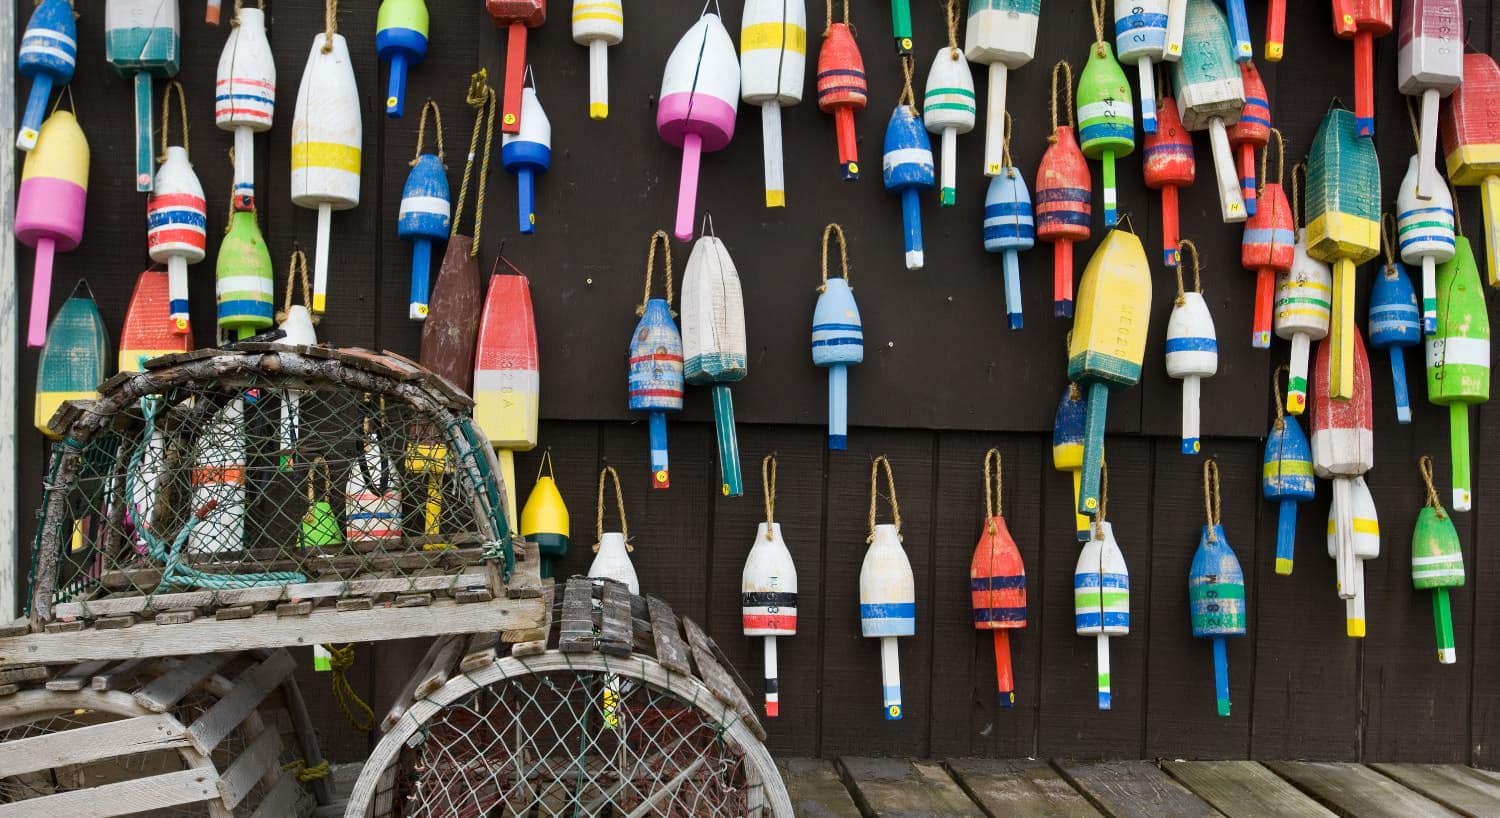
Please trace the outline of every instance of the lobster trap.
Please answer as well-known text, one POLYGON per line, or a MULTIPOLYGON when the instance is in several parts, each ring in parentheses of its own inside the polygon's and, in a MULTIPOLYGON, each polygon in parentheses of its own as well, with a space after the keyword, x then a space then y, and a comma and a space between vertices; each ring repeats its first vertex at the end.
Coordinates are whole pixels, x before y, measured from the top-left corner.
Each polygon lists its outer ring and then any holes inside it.
POLYGON ((790 802, 770 754, 762 744, 765 734, 743 693, 720 661, 718 648, 691 619, 679 619, 661 599, 632 596, 620 582, 570 578, 541 640, 507 646, 509 654, 474 663, 476 636, 465 653, 461 636, 435 643, 386 722, 388 729, 354 786, 344 818, 478 818, 495 815, 560 816, 792 816, 790 802))
POLYGON ((123 373, 101 384, 97 400, 67 402, 50 424, 62 439, 53 449, 35 547, 28 635, 0 640, 0 662, 51 662, 325 642, 361 641, 534 626, 541 619, 540 584, 535 556, 519 565, 505 515, 504 487, 491 445, 469 418, 470 399, 450 384, 400 356, 362 351, 246 343, 156 359, 143 372, 123 373), (105 639, 89 640, 84 629, 112 631, 105 639))
POLYGON ((299 818, 330 802, 325 770, 307 711, 291 675, 295 663, 285 650, 203 655, 182 659, 137 659, 114 662, 94 661, 67 668, 30 667, 6 669, 10 693, 0 720, 0 816, 149 816, 153 818, 299 818))

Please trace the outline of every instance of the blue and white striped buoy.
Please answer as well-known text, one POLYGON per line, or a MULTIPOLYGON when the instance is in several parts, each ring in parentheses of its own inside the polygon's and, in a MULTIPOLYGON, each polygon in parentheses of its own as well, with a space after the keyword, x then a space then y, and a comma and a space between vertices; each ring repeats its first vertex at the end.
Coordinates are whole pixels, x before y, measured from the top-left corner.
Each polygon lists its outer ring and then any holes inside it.
POLYGON ((891 524, 881 524, 876 526, 860 572, 860 611, 862 635, 867 638, 878 638, 881 642, 883 709, 887 721, 902 719, 902 701, 897 637, 915 636, 915 600, 914 579, 909 560, 902 546, 897 528, 891 524))
POLYGON ((885 133, 883 159, 883 177, 885 189, 901 196, 906 269, 912 270, 922 269, 924 263, 919 194, 934 187, 936 180, 934 161, 929 138, 921 120, 910 105, 900 104, 894 109, 885 133))
POLYGON ((1092 526, 1093 536, 1084 544, 1076 565, 1074 582, 1075 630, 1078 635, 1097 637, 1097 673, 1098 709, 1111 710, 1112 698, 1108 641, 1111 636, 1128 635, 1130 627, 1130 581, 1123 555, 1113 535, 1111 523, 1099 522, 1092 526))
POLYGON ((41 124, 47 112, 47 104, 54 86, 64 85, 72 79, 76 65, 77 37, 76 25, 72 7, 66 0, 45 0, 35 10, 23 35, 16 58, 16 69, 22 76, 31 77, 32 86, 18 132, 16 145, 19 150, 28 152, 35 148, 41 124))
MULTIPOLYGON (((1196 455, 1200 450, 1200 380, 1215 374, 1217 370, 1218 352, 1215 328, 1207 304, 1200 291, 1180 292, 1170 316, 1165 347, 1165 364, 1169 376, 1183 380, 1182 405, 1182 453, 1196 455)), ((1196 249, 1194 263, 1196 267, 1196 249)))
MULTIPOLYGON (((848 279, 848 271, 846 265, 840 277, 825 278, 819 291, 811 328, 811 351, 814 365, 829 368, 828 421, 828 445, 830 450, 846 450, 848 413, 847 398, 848 367, 862 362, 864 350, 862 322, 848 279)), ((842 228, 834 223, 825 228, 823 242, 823 256, 826 274, 828 239, 837 235, 842 250, 840 258, 847 256, 842 228)))
POLYGON ((1035 230, 1031 200, 1022 174, 1014 166, 1004 166, 999 175, 992 178, 988 188, 983 216, 983 236, 985 250, 994 253, 1003 253, 1005 299, 1009 329, 1015 330, 1023 327, 1023 307, 1020 288, 1018 252, 1033 248, 1035 241, 1035 230))
POLYGON ((1397 244, 1401 260, 1408 265, 1421 267, 1422 324, 1424 336, 1437 333, 1437 308, 1436 267, 1453 259, 1456 249, 1454 205, 1450 191, 1446 184, 1428 184, 1418 193, 1424 171, 1434 175, 1435 169, 1419 167, 1419 155, 1412 155, 1397 196, 1397 244))
POLYGON ((519 134, 503 134, 501 159, 505 169, 517 176, 518 192, 518 230, 524 234, 534 233, 536 221, 535 190, 535 177, 547 172, 550 167, 551 149, 551 125, 538 98, 534 87, 525 87, 522 92, 522 125, 519 134))
POLYGON ((1417 346, 1423 339, 1422 316, 1415 290, 1405 267, 1399 262, 1391 262, 1375 277, 1369 302, 1368 341, 1372 347, 1389 349, 1397 418, 1400 424, 1411 423, 1411 408, 1404 361, 1404 347, 1417 346))
POLYGON ((413 242, 413 252, 410 290, 409 319, 417 321, 424 321, 428 315, 429 303, 432 243, 445 240, 451 231, 450 187, 441 157, 433 153, 422 153, 409 172, 403 191, 398 220, 398 236, 413 242))

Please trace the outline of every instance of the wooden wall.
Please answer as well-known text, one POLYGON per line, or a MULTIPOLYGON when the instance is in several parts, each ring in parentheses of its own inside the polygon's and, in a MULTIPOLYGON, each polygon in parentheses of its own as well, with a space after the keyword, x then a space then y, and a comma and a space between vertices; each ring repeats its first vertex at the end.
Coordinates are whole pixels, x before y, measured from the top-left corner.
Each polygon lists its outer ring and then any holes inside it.
MULTIPOLYGON (((1271 418, 1269 375, 1286 354, 1282 343, 1269 355, 1248 347, 1253 277, 1238 267, 1239 229, 1219 224, 1212 188, 1201 182, 1183 195, 1183 235, 1197 241, 1223 350, 1219 374, 1203 388, 1205 450, 1224 470, 1224 523, 1247 574, 1251 632, 1230 645, 1233 718, 1214 716, 1210 648, 1189 636, 1185 576, 1202 521, 1201 460, 1177 453, 1178 389, 1159 363, 1174 282, 1159 267, 1144 383, 1111 401, 1111 517, 1132 572, 1133 633, 1113 642, 1115 710, 1094 710, 1094 643, 1072 633, 1070 591, 1075 555, 1067 479, 1050 468, 1050 422, 1063 383, 1065 323, 1050 318, 1050 252, 1043 246, 1023 257, 1027 328, 1005 330, 999 260, 982 252, 978 135, 962 138, 959 207, 944 211, 924 200, 928 269, 902 269, 896 204, 872 172, 901 76, 890 47, 887 3, 852 2, 870 79, 872 106, 857 119, 867 177, 855 185, 838 181, 831 119, 807 100, 785 114, 789 208, 763 210, 757 116, 742 107, 741 134, 725 152, 705 157, 699 201, 736 258, 745 288, 752 375, 734 390, 747 480, 744 498, 719 497, 708 397, 693 389, 684 421, 672 423, 673 489, 649 491, 644 426, 625 411, 623 354, 640 294, 647 235, 673 218, 679 156, 654 134, 654 102, 667 52, 701 8, 696 0, 631 5, 625 43, 611 50, 611 119, 586 120, 586 52, 568 38, 568 3, 554 0, 551 22, 531 36, 531 58, 554 129, 554 170, 540 182, 537 235, 516 235, 514 185, 494 154, 482 243, 486 264, 501 250, 531 278, 542 345, 544 446, 550 448, 576 525, 565 572, 586 569, 596 470, 606 462, 621 470, 642 586, 707 625, 758 691, 759 647, 738 635, 737 580, 761 511, 758 460, 772 450, 781 458, 777 516, 797 559, 802 589, 799 636, 782 642, 782 718, 770 726, 772 749, 787 754, 1000 755, 1370 759, 1498 764, 1490 737, 1500 740, 1500 695, 1489 679, 1500 670, 1500 557, 1476 544, 1500 519, 1500 485, 1487 447, 1500 444, 1500 409, 1477 412, 1476 512, 1459 518, 1470 582, 1454 598, 1460 663, 1435 663, 1429 598, 1411 590, 1406 538, 1424 496, 1414 461, 1429 452, 1447 474, 1446 413, 1419 400, 1411 427, 1394 424, 1388 370, 1375 359, 1377 469, 1370 475, 1385 532, 1383 558, 1368 564, 1370 638, 1347 640, 1322 539, 1328 491, 1302 513, 1296 575, 1272 575, 1276 510, 1258 498, 1259 442, 1271 418), (870 457, 892 457, 918 590, 919 635, 901 644, 908 714, 897 724, 879 718, 877 646, 858 635, 857 578, 864 547, 870 457), (983 510, 980 458, 991 445, 1005 453, 1004 507, 1030 573, 1030 626, 1013 638, 1019 706, 997 709, 989 640, 971 629, 965 571, 983 510), (809 363, 807 335, 818 275, 818 236, 828 220, 844 224, 868 340, 866 363, 852 372, 850 451, 824 451, 824 374, 809 363)), ((475 0, 435 2, 432 52, 412 73, 407 120, 387 121, 373 39, 375 0, 344 0, 339 30, 350 39, 366 106, 362 206, 335 216, 329 312, 318 331, 325 341, 416 353, 419 327, 405 318, 409 252, 393 228, 422 98, 441 100, 454 193, 474 112, 462 103, 469 72, 484 64, 498 84, 502 44, 475 0)), ((142 197, 133 192, 129 88, 102 61, 102 2, 83 2, 75 98, 94 153, 85 243, 59 260, 54 305, 86 277, 110 326, 118 328, 145 251, 142 197)), ((308 46, 322 24, 321 4, 281 2, 269 9, 280 82, 276 128, 257 142, 262 226, 279 266, 294 244, 311 247, 316 215, 288 203, 289 122, 308 46)), ((1291 162, 1302 155, 1331 98, 1351 99, 1351 47, 1330 36, 1326 10, 1292 10, 1285 63, 1262 67, 1291 162)), ((1085 2, 1047 0, 1036 62, 1011 76, 1015 162, 1030 174, 1045 146, 1049 66, 1064 57, 1078 67, 1091 37, 1085 2)), ((231 137, 211 123, 213 72, 225 32, 200 23, 201 0, 184 0, 184 73, 191 114, 192 154, 210 198, 211 224, 226 215, 231 137)), ((1388 203, 1414 149, 1395 81, 1395 37, 1377 42, 1378 134, 1388 203)), ((388 642, 359 651, 355 687, 382 709, 400 686, 423 646, 388 642)), ((1120 164, 1121 203, 1151 248, 1159 239, 1156 207, 1133 156, 1120 164)), ((372 740, 342 726, 322 678, 305 673, 335 759, 360 758, 372 740)), ((915 0, 919 88, 942 33, 942 4, 915 0)), ((38 506, 44 453, 39 435, 26 429, 19 489, 23 508, 38 506)), ((198 342, 211 343, 213 274, 211 257, 191 272, 198 342)), ((1489 0, 1468 0, 1469 47, 1490 50, 1500 21, 1489 0)), ((1463 191, 1465 224, 1478 235, 1477 194, 1463 191)), ((34 383, 35 355, 20 356, 22 384, 34 383)), ((738 31, 740 3, 725 2, 726 24, 738 31)), ((1265 3, 1250 0, 1258 43, 1265 3)), ((532 475, 540 450, 522 458, 519 473, 532 475)), ((1200 178, 1207 179, 1207 144, 1199 140, 1200 178)), ((1420 358, 1407 358, 1420 397, 1420 358)), ((821 28, 821 7, 808 3, 814 32, 821 28)), ((13 397, 30 417, 30 391, 13 397)))

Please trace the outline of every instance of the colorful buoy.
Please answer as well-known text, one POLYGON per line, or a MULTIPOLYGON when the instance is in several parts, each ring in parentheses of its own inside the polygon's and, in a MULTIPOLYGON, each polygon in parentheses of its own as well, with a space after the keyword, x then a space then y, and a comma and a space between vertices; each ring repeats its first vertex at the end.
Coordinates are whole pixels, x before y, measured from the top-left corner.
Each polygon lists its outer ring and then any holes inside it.
POLYGON ((1016 698, 1008 631, 1027 627, 1026 577, 1023 558, 1003 518, 1001 455, 997 449, 991 449, 985 454, 984 475, 986 495, 986 512, 981 534, 973 553, 970 566, 970 588, 975 628, 981 631, 990 630, 993 636, 998 697, 1001 708, 1013 708, 1016 698), (991 475, 991 459, 994 459, 993 485, 991 475))
POLYGON ((987 193, 983 215, 983 240, 986 251, 1002 254, 1007 323, 1010 329, 1017 330, 1023 328, 1024 320, 1020 281, 1019 252, 1031 249, 1034 245, 1036 236, 1031 199, 1021 172, 1007 163, 1003 173, 991 179, 987 193))
POLYGON ((340 545, 343 541, 343 532, 330 498, 332 493, 331 482, 326 463, 320 455, 308 472, 306 490, 307 508, 299 523, 299 545, 303 548, 323 548, 340 545), (318 489, 317 479, 320 475, 322 479, 321 493, 318 489))
POLYGON ((1210 458, 1204 463, 1205 499, 1208 509, 1208 520, 1204 527, 1189 570, 1188 585, 1191 624, 1194 637, 1212 639, 1217 712, 1223 718, 1231 715, 1226 638, 1246 635, 1247 629, 1248 609, 1244 576, 1239 562, 1227 538, 1219 513, 1219 476, 1216 462, 1210 458))
POLYGON ((429 100, 425 104, 420 118, 424 126, 430 109, 438 120, 436 137, 437 149, 435 153, 425 152, 422 138, 426 127, 420 129, 417 151, 404 185, 399 211, 397 228, 398 236, 413 244, 408 318, 415 321, 424 321, 429 313, 429 299, 432 243, 446 240, 452 229, 450 187, 444 163, 443 136, 436 101, 429 100))
POLYGON ((16 57, 16 70, 20 75, 31 79, 32 85, 19 125, 16 146, 20 151, 30 151, 35 147, 53 87, 66 85, 72 79, 76 65, 77 43, 77 29, 72 6, 68 0, 43 0, 33 12, 22 37, 16 57))
POLYGON ((1074 134, 1071 67, 1064 61, 1054 65, 1051 79, 1053 107, 1052 132, 1038 168, 1035 187, 1035 217, 1037 238, 1053 244, 1054 274, 1054 317, 1070 318, 1074 315, 1073 243, 1088 240, 1090 234, 1092 198, 1090 174, 1085 157, 1079 149, 1074 134), (1056 104, 1059 76, 1065 77, 1066 95, 1061 106, 1056 104), (1059 125, 1056 112, 1060 109, 1066 113, 1067 125, 1059 125))
POLYGON ((1286 8, 1286 0, 1267 0, 1267 19, 1265 31, 1264 60, 1271 63, 1279 63, 1284 55, 1286 8))
POLYGON ((1179 224, 1179 188, 1191 185, 1196 177, 1194 153, 1191 137, 1180 118, 1175 100, 1169 95, 1158 102, 1156 133, 1146 135, 1143 156, 1144 180, 1147 186, 1161 192, 1161 227, 1164 264, 1170 269, 1178 264, 1177 254, 1180 237, 1179 224))
POLYGON ((1169 320, 1165 349, 1165 368, 1170 377, 1182 380, 1182 435, 1181 450, 1183 454, 1196 455, 1200 453, 1200 380, 1215 375, 1218 367, 1218 348, 1213 320, 1202 294, 1200 266, 1197 248, 1190 240, 1182 240, 1182 250, 1191 250, 1194 291, 1185 291, 1181 266, 1189 262, 1185 258, 1177 268, 1177 295, 1169 320))
POLYGON ((1328 521, 1328 553, 1337 559, 1339 543, 1347 538, 1350 553, 1343 558, 1350 567, 1352 585, 1340 585, 1341 596, 1345 597, 1346 611, 1346 635, 1352 638, 1363 638, 1367 632, 1366 596, 1363 561, 1379 557, 1380 534, 1377 508, 1363 476, 1335 481, 1335 498, 1328 521), (1349 495, 1348 506, 1348 519, 1343 519, 1338 494, 1339 483, 1346 483, 1349 495))
MULTIPOLYGON (((1370 295, 1368 321, 1369 345, 1376 349, 1387 349, 1389 353, 1396 412, 1399 424, 1411 423, 1411 411, 1404 357, 1404 348, 1418 345, 1423 339, 1420 311, 1416 294, 1406 268, 1396 260, 1391 231, 1386 231, 1386 263, 1382 271, 1376 275, 1370 295)), ((1388 212, 1384 218, 1393 224, 1392 218, 1388 212)))
POLYGON ((237 394, 220 406, 198 432, 200 444, 195 447, 195 456, 191 463, 190 480, 192 486, 191 509, 200 519, 190 530, 185 547, 186 556, 204 557, 241 550, 244 544, 246 504, 246 454, 245 399, 237 394))
POLYGON ((1500 92, 1500 67, 1491 56, 1483 53, 1464 54, 1464 82, 1451 96, 1441 111, 1440 132, 1448 177, 1455 186, 1480 186, 1484 218, 1487 279, 1491 287, 1500 287, 1500 119, 1494 116, 1496 99, 1500 92))
POLYGON ((231 213, 228 230, 221 243, 216 260, 216 294, 218 327, 227 340, 243 339, 271 327, 274 322, 274 275, 269 251, 259 228, 256 211, 252 210, 236 210, 231 213))
POLYGON ((381 443, 378 433, 367 415, 358 466, 350 469, 345 489, 346 525, 345 538, 350 544, 398 538, 402 536, 402 495, 392 462, 381 443))
POLYGON ((408 69, 425 58, 428 46, 429 13, 424 0, 382 0, 377 12, 376 29, 376 49, 378 58, 389 63, 389 74, 385 104, 386 115, 391 118, 402 118, 404 109, 408 69))
POLYGON ((1118 220, 1118 197, 1115 174, 1115 159, 1130 154, 1135 148, 1133 106, 1128 80, 1114 57, 1112 46, 1104 39, 1100 7, 1091 3, 1097 40, 1090 46, 1089 55, 1079 79, 1076 99, 1080 146, 1084 156, 1101 162, 1105 228, 1113 228, 1118 220))
POLYGON ((781 524, 774 521, 776 473, 776 459, 774 454, 764 457, 762 470, 767 520, 760 524, 742 570, 741 584, 742 628, 746 637, 764 637, 765 714, 772 719, 779 715, 779 678, 776 642, 778 637, 795 635, 797 626, 798 584, 796 566, 782 536, 781 524))
MULTIPOLYGON (((1336 560, 1337 587, 1340 597, 1348 601, 1346 608, 1347 632, 1350 637, 1363 637, 1365 633, 1361 553, 1371 556, 1367 538, 1371 536, 1371 525, 1362 526, 1359 521, 1373 519, 1373 502, 1365 509, 1359 491, 1364 485, 1362 476, 1373 467, 1373 429, 1369 366, 1363 341, 1356 328, 1350 338, 1354 351, 1353 389, 1348 399, 1333 398, 1331 373, 1334 347, 1331 337, 1320 344, 1316 361, 1311 441, 1315 471, 1318 477, 1333 480, 1333 497, 1329 520, 1329 552, 1336 560)), ((1378 528, 1374 528, 1375 549, 1378 554, 1378 528)))
POLYGON ((929 139, 914 108, 904 101, 895 107, 888 123, 884 138, 883 179, 886 190, 899 196, 901 201, 905 262, 906 270, 917 270, 925 266, 920 208, 920 193, 933 187, 936 180, 933 158, 929 139))
POLYGON ((1374 49, 1373 38, 1386 35, 1392 30, 1392 0, 1332 0, 1334 34, 1343 39, 1352 39, 1354 43, 1354 85, 1355 107, 1354 134, 1362 138, 1373 137, 1375 112, 1373 83, 1374 67, 1374 49))
POLYGON ((940 206, 951 207, 956 204, 957 156, 957 137, 974 129, 977 112, 972 75, 967 62, 955 45, 939 51, 929 71, 923 101, 923 121, 927 131, 941 136, 941 165, 940 206))
POLYGON ((608 47, 623 41, 623 0, 575 0, 572 7, 571 30, 574 42, 589 47, 589 87, 590 101, 589 114, 591 119, 602 120, 607 119, 609 106, 608 47))
MULTIPOLYGON (((318 343, 314 319, 306 305, 311 293, 308 277, 306 256, 302 250, 296 249, 292 252, 287 273, 283 306, 275 317, 284 336, 277 343, 295 347, 311 347, 318 343), (302 304, 294 303, 294 292, 299 279, 303 290, 302 304)), ((279 437, 283 453, 282 464, 289 465, 301 434, 302 422, 300 411, 302 390, 288 388, 283 392, 280 408, 279 437)))
POLYGON ((741 74, 733 43, 717 14, 705 13, 678 41, 667 61, 659 96, 656 119, 657 132, 667 143, 683 151, 676 217, 673 233, 678 240, 689 241, 693 235, 701 153, 718 151, 726 147, 734 135, 741 74))
POLYGON ((1469 405, 1486 402, 1489 398, 1491 366, 1490 327, 1484 293, 1470 243, 1466 237, 1458 235, 1454 258, 1440 266, 1437 272, 1438 332, 1426 339, 1428 399, 1431 403, 1449 406, 1452 465, 1452 506, 1455 511, 1471 511, 1469 405))
POLYGON ((1154 96, 1156 83, 1153 63, 1161 60, 1166 38, 1167 16, 1167 0, 1114 0, 1115 47, 1119 63, 1137 66, 1142 129, 1148 136, 1156 133, 1158 129, 1157 113, 1158 103, 1154 96))
POLYGON ((1273 323, 1275 276, 1292 269, 1296 252, 1296 225, 1282 184, 1284 160, 1284 148, 1280 132, 1273 129, 1269 132, 1275 136, 1277 162, 1275 181, 1267 177, 1263 179, 1262 201, 1246 222, 1242 236, 1241 257, 1242 266, 1256 273, 1256 293, 1252 323, 1252 346, 1261 349, 1269 349, 1273 323))
POLYGON ((847 399, 848 367, 863 362, 864 343, 861 317, 849 281, 846 244, 842 228, 835 223, 825 226, 822 241, 822 283, 819 289, 811 329, 811 351, 814 365, 828 369, 828 446, 830 450, 843 451, 847 446, 848 403, 847 399), (832 278, 828 277, 828 247, 830 235, 838 237, 842 275, 832 278))
POLYGON ((1081 472, 1084 460, 1084 447, 1087 406, 1082 390, 1076 384, 1070 382, 1064 391, 1055 413, 1052 441, 1052 460, 1054 470, 1070 472, 1073 488, 1073 506, 1075 515, 1077 540, 1087 542, 1091 536, 1090 518, 1078 512, 1081 472))
POLYGON ((1240 71, 1231 52, 1227 22, 1214 0, 1187 0, 1183 57, 1174 64, 1173 75, 1184 124, 1191 131, 1208 130, 1223 222, 1244 221, 1248 216, 1228 136, 1227 125, 1237 122, 1246 103, 1246 91, 1240 71))
POLYGON ((1436 169, 1436 151, 1440 100, 1455 91, 1464 81, 1464 20, 1461 0, 1408 0, 1402 3, 1399 23, 1397 64, 1398 86, 1403 94, 1420 97, 1420 122, 1417 135, 1420 176, 1415 185, 1417 197, 1424 201, 1446 192, 1446 187, 1436 169))
POLYGON ((1041 0, 970 0, 963 53, 969 61, 988 65, 984 159, 985 176, 997 176, 1004 165, 1003 158, 1008 72, 1023 66, 1033 59, 1036 46, 1041 0))
POLYGON ((746 342, 743 297, 737 269, 723 242, 714 235, 710 216, 707 231, 695 242, 684 271, 681 298, 684 381, 692 385, 711 385, 721 481, 721 493, 729 498, 744 494, 730 385, 747 376, 748 352, 746 342))
POLYGON ((1232 148, 1239 152, 1239 176, 1242 196, 1248 216, 1253 217, 1257 212, 1256 150, 1266 148, 1269 142, 1271 129, 1269 100, 1266 87, 1253 61, 1248 60, 1239 64, 1245 97, 1245 102, 1237 122, 1229 128, 1228 135, 1232 148))
POLYGON ((522 107, 522 90, 523 78, 527 65, 527 29, 542 26, 546 18, 546 0, 485 0, 486 9, 496 27, 507 29, 506 59, 502 79, 501 110, 501 132, 509 134, 519 134, 525 113, 522 107))
POLYGON ((1432 590, 1438 662, 1442 664, 1455 664, 1457 655, 1449 593, 1449 588, 1463 587, 1465 580, 1465 571, 1459 534, 1451 517, 1443 507, 1433 483, 1431 458, 1424 454, 1419 460, 1419 467, 1426 486, 1427 499, 1417 518, 1412 538, 1411 563, 1413 585, 1418 590, 1432 590))
POLYGON ((163 355, 186 352, 194 348, 191 334, 178 334, 170 320, 170 289, 168 273, 158 269, 147 269, 139 274, 125 317, 121 332, 118 359, 118 372, 143 371, 147 361, 163 355))
POLYGON ((206 254, 207 213, 204 192, 191 164, 187 147, 188 138, 185 99, 182 95, 182 86, 175 79, 167 84, 163 102, 163 161, 156 174, 153 189, 146 202, 148 252, 152 260, 167 265, 170 283, 170 326, 180 335, 190 335, 188 265, 202 261, 206 254), (174 87, 178 94, 183 132, 183 146, 166 145, 170 95, 174 87))
POLYGON ((39 354, 34 409, 34 425, 47 439, 58 440, 66 430, 50 428, 49 422, 66 401, 96 398, 96 388, 108 375, 108 332, 91 292, 85 282, 81 284, 63 304, 46 334, 46 342, 39 354))
POLYGON ((1440 181, 1425 188, 1425 200, 1418 190, 1427 169, 1420 165, 1420 157, 1413 154, 1397 195, 1397 243, 1401 260, 1408 265, 1420 267, 1421 274, 1422 326, 1424 336, 1437 332, 1436 266, 1453 258, 1455 251, 1454 203, 1448 186, 1440 181))
POLYGON ((147 192, 152 189, 155 166, 153 130, 154 77, 171 78, 179 72, 181 58, 181 48, 178 0, 105 0, 105 52, 108 63, 118 74, 133 79, 135 106, 136 191, 147 192))
POLYGON ((667 489, 670 483, 666 422, 666 412, 680 412, 683 407, 684 380, 682 339, 674 319, 671 303, 673 297, 670 240, 665 231, 657 230, 651 237, 648 250, 645 296, 636 313, 640 319, 631 338, 628 360, 628 404, 631 411, 647 411, 649 420, 651 483, 654 489, 667 489), (663 248, 667 298, 651 298, 651 282, 659 239, 663 248))
POLYGON ((523 126, 518 134, 503 133, 501 156, 503 167, 517 177, 518 211, 518 231, 524 235, 535 232, 536 218, 535 178, 549 171, 551 156, 551 125, 533 87, 523 88, 522 95, 523 126))
MULTIPOLYGON (((903 712, 897 638, 915 635, 916 614, 914 577, 909 560, 904 550, 899 526, 893 523, 874 523, 866 540, 869 544, 862 563, 859 580, 859 602, 862 635, 866 638, 879 638, 881 645, 882 690, 883 713, 886 720, 901 720, 903 712)), ((899 510, 890 463, 883 454, 871 462, 871 510, 875 511, 879 474, 883 465, 893 519, 899 520, 899 510)), ((877 519, 872 512, 872 523, 877 519)))
POLYGON ((35 148, 24 159, 15 213, 15 237, 35 250, 34 268, 27 341, 28 347, 39 348, 46 342, 54 253, 72 251, 81 240, 84 224, 90 157, 88 142, 72 111, 57 110, 42 123, 35 148))
POLYGON ((474 421, 497 451, 506 495, 506 516, 512 529, 516 529, 518 507, 516 499, 515 452, 531 451, 538 443, 540 379, 537 334, 528 277, 515 270, 515 275, 491 273, 479 326, 474 367, 474 421))
POLYGON ((1265 500, 1279 504, 1276 549, 1274 568, 1276 574, 1285 576, 1292 575, 1295 547, 1297 508, 1299 504, 1314 499, 1316 490, 1310 445, 1301 425, 1295 417, 1288 417, 1284 414, 1279 382, 1282 366, 1273 376, 1276 418, 1267 436, 1264 452, 1262 475, 1262 493, 1265 500))
POLYGON ((519 532, 523 539, 537 545, 541 558, 541 574, 545 578, 554 576, 554 564, 566 556, 570 540, 570 516, 552 471, 552 460, 549 449, 543 453, 535 484, 521 512, 519 532))
POLYGON ((742 65, 741 96, 746 103, 761 107, 766 207, 781 207, 785 205, 785 177, 783 159, 781 108, 801 102, 805 76, 807 25, 804 3, 781 0, 747 0, 742 19, 740 47, 742 65))
POLYGON ((255 184, 254 178, 255 134, 269 130, 273 124, 277 79, 275 63, 265 31, 265 14, 263 9, 246 7, 237 11, 236 24, 231 29, 218 63, 215 91, 215 124, 220 129, 234 132, 234 206, 244 209, 254 208, 255 184))
POLYGON ((1127 567, 1113 533, 1112 526, 1105 518, 1107 504, 1101 501, 1096 519, 1090 526, 1091 534, 1081 550, 1075 569, 1074 584, 1075 632, 1081 636, 1092 636, 1096 638, 1098 710, 1110 710, 1112 706, 1112 683, 1110 665, 1109 642, 1110 637, 1128 635, 1130 627, 1130 582, 1127 567))
POLYGON ((1278 337, 1291 342, 1286 410, 1293 415, 1302 415, 1307 404, 1309 366, 1311 343, 1323 339, 1328 334, 1331 312, 1332 274, 1328 266, 1308 255, 1300 210, 1300 189, 1295 185, 1299 170, 1305 175, 1305 165, 1298 164, 1292 171, 1293 198, 1298 207, 1293 208, 1293 222, 1297 231, 1291 269, 1277 275, 1273 327, 1278 337))
POLYGON ((859 178, 858 146, 853 114, 864 109, 867 103, 867 85, 863 61, 849 21, 849 7, 844 2, 842 22, 833 22, 831 3, 818 58, 816 80, 819 110, 834 115, 839 163, 845 181, 853 181, 859 178))

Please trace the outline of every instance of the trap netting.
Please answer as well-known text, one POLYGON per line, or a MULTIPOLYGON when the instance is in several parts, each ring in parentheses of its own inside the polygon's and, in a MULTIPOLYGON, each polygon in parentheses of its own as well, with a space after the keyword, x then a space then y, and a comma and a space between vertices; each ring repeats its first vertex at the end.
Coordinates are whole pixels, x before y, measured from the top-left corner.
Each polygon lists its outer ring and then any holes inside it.
POLYGON ((99 400, 66 404, 52 424, 63 440, 53 449, 36 548, 32 612, 39 619, 150 613, 176 607, 208 608, 296 599, 324 602, 337 598, 499 592, 513 564, 500 475, 490 445, 467 416, 468 398, 419 367, 396 356, 313 348, 247 350, 245 344, 232 351, 205 351, 164 359, 143 373, 118 376, 102 386, 99 400))

